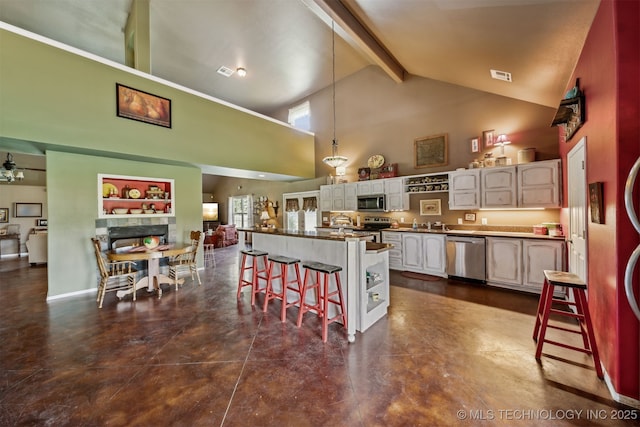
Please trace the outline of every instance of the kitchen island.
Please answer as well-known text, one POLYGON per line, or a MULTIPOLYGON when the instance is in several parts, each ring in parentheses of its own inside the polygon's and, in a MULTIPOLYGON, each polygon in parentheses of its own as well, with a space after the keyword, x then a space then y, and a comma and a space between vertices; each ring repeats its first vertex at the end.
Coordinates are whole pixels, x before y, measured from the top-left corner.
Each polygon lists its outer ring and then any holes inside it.
MULTIPOLYGON (((347 312, 347 331, 349 343, 355 341, 356 330, 363 333, 375 322, 386 315, 389 304, 389 270, 388 251, 391 245, 368 242, 366 236, 358 236, 351 233, 305 232, 266 228, 239 229, 240 233, 252 233, 252 245, 254 249, 264 250, 271 255, 280 255, 298 258, 303 262, 312 261, 343 267, 340 276, 347 312)), ((313 303, 315 296, 313 292, 309 292, 306 297, 308 302, 313 303)), ((334 316, 337 312, 335 307, 330 306, 329 317, 334 316)), ((279 280, 274 287, 278 290, 279 280)), ((294 293, 291 298, 297 298, 294 293)), ((241 241, 245 237, 240 235, 241 241)))

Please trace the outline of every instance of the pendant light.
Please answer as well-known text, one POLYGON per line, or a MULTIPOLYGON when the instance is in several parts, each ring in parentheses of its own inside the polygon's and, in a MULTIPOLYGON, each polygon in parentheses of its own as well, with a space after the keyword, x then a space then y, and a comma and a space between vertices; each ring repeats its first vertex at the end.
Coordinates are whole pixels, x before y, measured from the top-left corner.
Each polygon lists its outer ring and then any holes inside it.
POLYGON ((327 157, 323 158, 323 162, 331 167, 336 168, 343 166, 348 160, 346 157, 337 155, 337 147, 338 145, 336 137, 336 109, 335 86, 335 35, 334 22, 332 19, 332 94, 333 116, 333 130, 332 151, 332 155, 327 157))

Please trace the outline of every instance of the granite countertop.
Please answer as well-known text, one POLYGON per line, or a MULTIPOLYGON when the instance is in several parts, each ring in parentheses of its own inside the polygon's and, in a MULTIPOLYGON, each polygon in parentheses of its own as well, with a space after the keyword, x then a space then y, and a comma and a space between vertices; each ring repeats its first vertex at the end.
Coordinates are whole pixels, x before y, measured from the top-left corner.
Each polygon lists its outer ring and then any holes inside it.
POLYGON ((285 236, 316 239, 333 240, 344 240, 347 238, 352 238, 362 240, 366 240, 367 235, 362 233, 356 234, 348 232, 343 233, 322 231, 302 231, 288 230, 277 228, 266 228, 258 227, 256 228, 239 228, 238 231, 285 236))
POLYGON ((448 229, 444 231, 440 229, 433 229, 429 230, 425 228, 420 228, 416 229, 405 227, 398 228, 392 228, 384 229, 381 231, 405 232, 439 234, 469 236, 488 237, 502 237, 525 238, 537 239, 558 240, 565 240, 565 236, 536 235, 532 232, 514 231, 486 230, 448 229))

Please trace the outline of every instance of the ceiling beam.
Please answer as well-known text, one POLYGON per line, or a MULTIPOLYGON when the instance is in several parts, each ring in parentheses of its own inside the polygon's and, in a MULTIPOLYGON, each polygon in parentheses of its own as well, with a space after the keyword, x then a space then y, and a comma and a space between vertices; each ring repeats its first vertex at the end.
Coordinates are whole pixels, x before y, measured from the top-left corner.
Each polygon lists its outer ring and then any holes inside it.
POLYGON ((302 0, 306 5, 324 21, 327 17, 337 23, 354 41, 363 52, 368 56, 389 75, 392 79, 398 83, 404 81, 405 69, 354 15, 340 0, 302 0))

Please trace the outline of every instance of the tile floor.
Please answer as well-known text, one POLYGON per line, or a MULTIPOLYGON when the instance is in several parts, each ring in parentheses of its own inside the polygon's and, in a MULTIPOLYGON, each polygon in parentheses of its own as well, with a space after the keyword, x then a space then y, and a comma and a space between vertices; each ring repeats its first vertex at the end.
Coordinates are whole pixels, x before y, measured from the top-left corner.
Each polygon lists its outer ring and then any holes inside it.
POLYGON ((0 426, 448 426, 504 425, 529 426, 593 426, 640 425, 640 421, 614 421, 613 416, 639 417, 640 412, 613 402, 603 381, 597 379, 590 357, 548 345, 540 365, 534 358, 535 346, 531 337, 537 300, 535 296, 470 284, 392 272, 390 313, 350 344, 339 324, 330 325, 329 342, 321 343, 319 321, 308 313, 301 329, 295 327, 296 308, 290 308, 287 323, 279 322, 279 302, 272 304, 268 313, 251 307, 248 291, 236 301, 238 245, 216 251, 217 267, 202 271, 203 287, 188 281, 178 292, 166 286, 161 300, 141 290, 136 301, 117 301, 112 293, 106 296, 103 309, 98 309, 93 294, 46 302, 46 267, 30 267, 25 259, 3 258, 0 267, 0 426))

